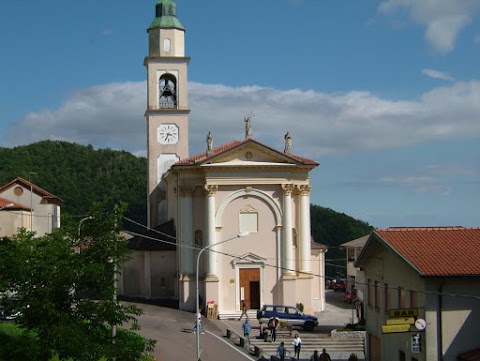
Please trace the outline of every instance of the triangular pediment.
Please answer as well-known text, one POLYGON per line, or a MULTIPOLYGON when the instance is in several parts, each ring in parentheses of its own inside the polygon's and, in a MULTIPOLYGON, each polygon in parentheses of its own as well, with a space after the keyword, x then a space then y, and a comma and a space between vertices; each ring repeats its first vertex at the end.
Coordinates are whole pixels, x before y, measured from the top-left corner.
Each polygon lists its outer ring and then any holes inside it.
POLYGON ((300 163, 297 159, 291 157, 290 155, 265 145, 252 139, 249 139, 243 142, 235 144, 229 148, 210 157, 205 163, 212 165, 216 164, 229 165, 296 165, 300 163))
POLYGON ((179 161, 172 167, 179 166, 266 166, 285 166, 289 167, 294 166, 306 166, 311 169, 319 165, 318 163, 312 160, 281 151, 270 147, 253 139, 247 139, 242 142, 238 141, 233 141, 207 151, 179 161))
POLYGON ((209 162, 210 165, 215 164, 228 164, 233 165, 240 164, 244 165, 251 164, 263 165, 288 164, 297 164, 293 160, 283 155, 266 148, 249 144, 245 145, 245 146, 237 148, 213 158, 209 162))
POLYGON ((232 266, 233 266, 237 264, 262 264, 266 262, 266 258, 264 258, 253 253, 249 252, 241 256, 237 257, 231 261, 232 266))

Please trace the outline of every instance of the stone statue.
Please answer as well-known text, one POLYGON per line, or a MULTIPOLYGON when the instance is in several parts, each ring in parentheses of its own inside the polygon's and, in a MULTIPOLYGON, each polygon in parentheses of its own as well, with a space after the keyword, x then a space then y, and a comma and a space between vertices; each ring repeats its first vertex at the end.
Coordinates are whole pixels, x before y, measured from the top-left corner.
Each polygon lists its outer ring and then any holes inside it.
POLYGON ((213 137, 210 131, 209 131, 206 139, 207 143, 207 151, 212 151, 213 143, 213 137))
POLYGON ((246 124, 245 125, 245 139, 247 139, 252 137, 252 131, 251 118, 249 115, 245 117, 244 120, 246 124))
POLYGON ((287 132, 284 137, 285 141, 285 146, 284 153, 291 153, 292 141, 292 139, 289 133, 290 132, 287 132))

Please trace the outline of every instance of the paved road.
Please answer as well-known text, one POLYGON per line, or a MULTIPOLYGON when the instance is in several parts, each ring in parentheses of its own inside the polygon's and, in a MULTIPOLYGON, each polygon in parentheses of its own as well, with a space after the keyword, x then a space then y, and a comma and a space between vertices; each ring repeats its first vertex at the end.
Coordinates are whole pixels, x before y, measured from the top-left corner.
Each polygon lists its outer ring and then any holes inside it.
MULTIPOLYGON (((193 327, 194 319, 194 314, 182 311, 152 305, 137 304, 146 313, 138 318, 141 329, 139 333, 145 337, 158 340, 153 355, 160 361, 182 361, 195 360, 196 352, 196 342, 195 335, 191 332, 193 327)), ((215 323, 205 319, 203 322, 205 333, 200 335, 200 343, 202 350, 202 361, 252 361, 256 360, 242 351, 239 347, 235 347, 224 337, 225 333, 225 329, 219 329, 215 323)))

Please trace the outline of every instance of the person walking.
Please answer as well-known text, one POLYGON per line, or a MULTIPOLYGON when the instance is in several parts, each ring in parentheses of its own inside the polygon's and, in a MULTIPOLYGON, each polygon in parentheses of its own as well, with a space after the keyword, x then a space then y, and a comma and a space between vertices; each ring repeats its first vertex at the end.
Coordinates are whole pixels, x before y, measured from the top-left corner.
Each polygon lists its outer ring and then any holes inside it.
POLYGON ((325 348, 322 350, 322 354, 320 356, 319 361, 331 361, 331 359, 328 353, 327 353, 325 348))
POLYGON ((245 314, 246 319, 248 320, 247 308, 246 304, 242 299, 242 312, 240 317, 239 320, 240 321, 245 314))
POLYGON ((318 355, 318 350, 315 350, 313 354, 310 358, 310 361, 320 361, 319 354, 318 355))
POLYGON ((275 317, 273 317, 269 319, 268 324, 268 328, 270 332, 272 342, 275 342, 276 338, 276 330, 279 324, 279 319, 275 317))
POLYGON ((201 310, 199 309, 195 316, 195 325, 192 331, 194 332, 192 333, 201 332, 201 334, 204 334, 205 332, 203 330, 201 319, 202 315, 201 314, 201 310))
POLYGON ((298 361, 299 359, 301 347, 301 340, 299 335, 300 334, 296 333, 294 339, 292 343, 294 347, 294 356, 298 361))
POLYGON ((242 325, 243 333, 244 331, 244 335, 247 339, 249 345, 250 343, 250 336, 251 326, 249 322, 248 317, 242 325))
POLYGON ((281 361, 284 361, 286 356, 287 351, 284 345, 284 344, 283 340, 277 348, 277 355, 281 361))

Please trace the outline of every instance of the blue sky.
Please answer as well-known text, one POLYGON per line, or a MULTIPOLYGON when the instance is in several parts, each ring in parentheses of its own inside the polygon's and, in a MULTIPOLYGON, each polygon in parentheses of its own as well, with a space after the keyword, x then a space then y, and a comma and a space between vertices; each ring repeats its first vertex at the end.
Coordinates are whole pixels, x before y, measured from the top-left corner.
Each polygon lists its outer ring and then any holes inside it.
MULTIPOLYGON (((347 214, 381 228, 393 226, 480 226, 480 45, 480 0, 409 0, 359 1, 281 0, 207 1, 177 0, 177 15, 186 29, 186 54, 192 58, 189 66, 190 154, 205 150, 205 135, 212 130, 215 146, 233 139, 243 140, 245 114, 253 113, 253 138, 283 151, 283 136, 288 130, 293 138, 293 153, 316 160, 321 164, 312 174, 311 202, 347 214)), ((10 147, 48 139, 58 139, 102 148, 123 149, 139 155, 145 154, 146 141, 144 112, 146 107, 146 72, 142 62, 147 52, 147 28, 155 15, 155 1, 89 0, 78 2, 25 0, 1 3, 0 8, 1 33, 0 100, 0 146, 10 147)))

